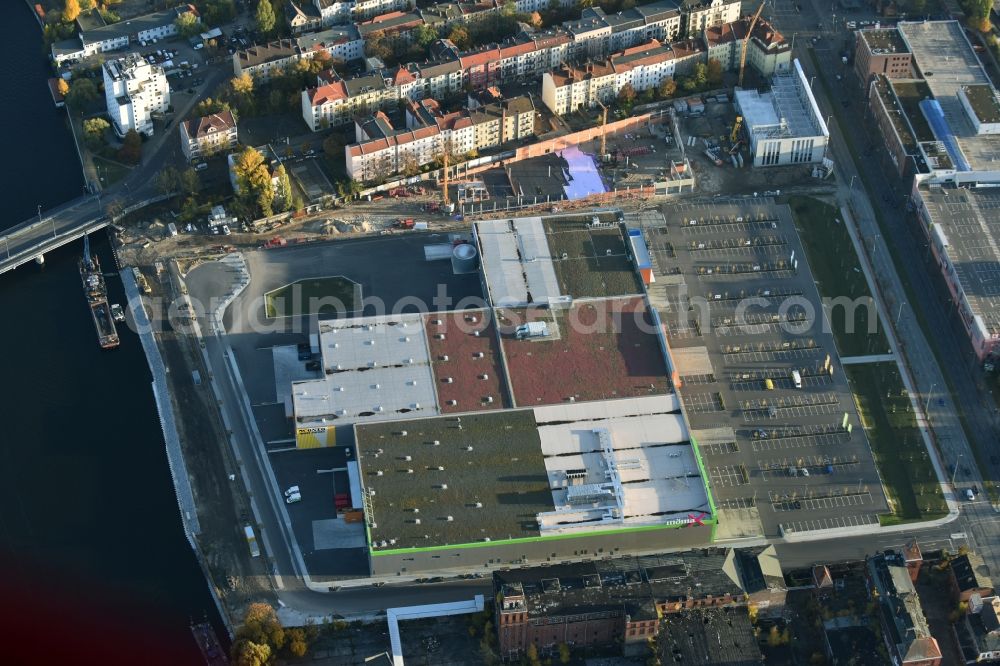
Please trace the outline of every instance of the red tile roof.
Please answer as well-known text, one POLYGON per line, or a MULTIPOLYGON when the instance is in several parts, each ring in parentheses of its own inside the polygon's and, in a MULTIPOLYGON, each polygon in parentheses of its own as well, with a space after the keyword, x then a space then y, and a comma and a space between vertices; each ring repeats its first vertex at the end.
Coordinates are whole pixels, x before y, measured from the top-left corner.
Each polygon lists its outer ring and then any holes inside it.
POLYGON ((316 88, 309 90, 310 101, 313 107, 320 106, 329 102, 345 99, 349 97, 346 86, 342 81, 338 81, 316 88))

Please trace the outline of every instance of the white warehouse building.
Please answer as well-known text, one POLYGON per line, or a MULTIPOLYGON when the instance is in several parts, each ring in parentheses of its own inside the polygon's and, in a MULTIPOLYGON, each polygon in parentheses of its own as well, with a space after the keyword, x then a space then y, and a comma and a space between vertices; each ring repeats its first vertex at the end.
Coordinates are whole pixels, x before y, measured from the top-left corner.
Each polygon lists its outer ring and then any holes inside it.
POLYGON ((153 114, 166 112, 170 105, 170 91, 168 82, 162 67, 149 64, 140 56, 131 54, 126 57, 107 61, 103 67, 103 75, 106 98, 107 111, 115 131, 119 136, 123 136, 131 129, 148 136, 154 135, 153 114))
POLYGON ((742 115, 754 167, 762 167, 817 163, 822 162, 829 140, 829 131, 814 98, 807 79, 798 60, 794 60, 791 72, 774 75, 771 90, 762 94, 755 90, 737 90, 734 95, 738 113, 742 115))

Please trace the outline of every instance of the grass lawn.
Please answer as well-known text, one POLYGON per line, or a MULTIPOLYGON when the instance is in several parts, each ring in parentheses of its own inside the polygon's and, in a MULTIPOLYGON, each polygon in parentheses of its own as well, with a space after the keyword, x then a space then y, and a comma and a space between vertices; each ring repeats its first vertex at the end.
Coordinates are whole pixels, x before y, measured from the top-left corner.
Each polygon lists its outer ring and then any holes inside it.
POLYGON ((882 525, 937 518, 947 514, 947 507, 936 476, 916 423, 909 397, 902 384, 898 369, 893 362, 846 366, 846 370, 865 429, 894 513, 881 519, 882 525))
MULTIPOLYGON (((906 296, 907 302, 914 306, 913 311, 923 331, 932 330, 928 323, 919 298, 904 267, 909 258, 902 256, 899 246, 895 243, 887 243, 887 247, 906 296)), ((942 372, 943 376, 948 387, 948 391, 957 407, 957 413, 964 432, 971 445, 979 470, 989 469, 985 463, 987 452, 981 450, 979 441, 973 437, 966 416, 964 407, 960 401, 954 401, 955 394, 950 373, 942 372)), ((843 132, 844 139, 858 172, 860 181, 869 197, 874 202, 876 188, 871 184, 860 166, 862 162, 850 132, 843 132)), ((819 77, 821 86, 829 99, 837 99, 837 95, 832 94, 821 68, 815 51, 810 49, 809 54, 817 71, 821 73, 819 77)), ((942 354, 936 336, 927 334, 927 341, 943 370, 948 365, 942 362, 942 354)), ((881 232, 886 235, 888 225, 882 216, 880 207, 873 205, 876 222, 881 232)), ((1000 501, 1000 494, 993 483, 987 483, 984 489, 992 502, 1000 501)), ((841 107, 835 103, 832 107, 838 125, 847 127, 841 107)))
POLYGON ((106 188, 124 179, 130 173, 131 169, 123 164, 116 161, 95 155, 93 155, 92 159, 98 171, 102 186, 106 188))
POLYGON ((874 303, 848 232, 836 208, 811 197, 791 196, 788 201, 794 215, 795 223, 804 247, 812 273, 822 297, 834 299, 844 297, 853 302, 861 298, 859 307, 853 308, 853 330, 848 325, 848 307, 836 306, 828 310, 836 343, 841 356, 851 356, 887 353, 890 349, 882 327, 876 313, 874 332, 869 333, 869 308, 866 304, 871 303, 871 313, 875 312, 874 303))
POLYGON ((361 287, 356 283, 341 276, 326 277, 302 280, 281 287, 265 294, 265 314, 269 318, 318 314, 333 315, 345 314, 350 315, 358 309, 361 301, 361 287))

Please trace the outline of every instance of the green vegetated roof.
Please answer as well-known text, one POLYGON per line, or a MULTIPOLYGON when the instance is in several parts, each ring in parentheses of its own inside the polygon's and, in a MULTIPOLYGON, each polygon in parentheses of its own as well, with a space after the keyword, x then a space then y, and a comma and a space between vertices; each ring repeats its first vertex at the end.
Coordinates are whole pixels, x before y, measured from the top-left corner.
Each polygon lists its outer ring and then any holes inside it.
POLYGON ((530 410, 506 411, 362 425, 357 426, 357 444, 362 483, 367 493, 371 489, 370 541, 372 552, 478 543, 539 536, 536 514, 554 510, 534 415, 530 410))

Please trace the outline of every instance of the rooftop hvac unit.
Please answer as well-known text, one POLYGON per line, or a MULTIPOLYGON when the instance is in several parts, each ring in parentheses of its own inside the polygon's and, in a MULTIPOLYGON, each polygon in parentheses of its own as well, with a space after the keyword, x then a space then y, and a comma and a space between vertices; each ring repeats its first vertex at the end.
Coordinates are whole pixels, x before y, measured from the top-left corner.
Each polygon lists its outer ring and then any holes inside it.
POLYGON ((485 402, 489 404, 493 403, 494 399, 493 400, 493 396, 486 396, 484 399, 485 402))
POLYGON ((448 485, 446 484, 440 484, 439 489, 443 490, 447 490, 448 489, 448 485))
POLYGON ((439 471, 444 471, 445 468, 442 466, 438 466, 435 468, 439 471))
POLYGON ((449 359, 450 358, 446 355, 442 355, 439 357, 441 361, 448 361, 449 359))
POLYGON ((473 357, 479 359, 477 358, 482 358, 484 357, 484 353, 482 352, 474 352, 473 357))
POLYGON ((420 404, 415 402, 416 403, 412 403, 412 408, 415 409, 420 409, 420 404))
POLYGON ((421 524, 421 520, 419 518, 415 518, 413 522, 417 525, 421 524))
POLYGON ((405 336, 400 340, 403 342, 410 342, 410 340, 409 336, 405 336))
POLYGON ((410 380, 408 383, 408 385, 412 386, 416 386, 417 384, 417 380, 410 380))
POLYGON ((453 516, 450 515, 446 517, 446 521, 449 522, 453 522, 454 520, 453 516))
POLYGON ((485 373, 479 377, 482 380, 487 380, 489 379, 489 375, 485 373))
POLYGON ((444 383, 450 384, 454 381, 452 377, 445 377, 443 380, 444 383))
POLYGON ((474 449, 474 447, 470 445, 471 446, 467 446, 465 450, 468 451, 473 451, 474 449))
POLYGON ((400 431, 399 435, 404 437, 408 435, 408 432, 405 430, 401 431, 400 431))
POLYGON ((433 440, 432 443, 433 446, 438 446, 440 445, 440 441, 438 440, 433 440))
POLYGON ((412 461, 412 456, 408 455, 405 455, 403 458, 404 461, 412 461))
POLYGON ((434 325, 438 325, 438 326, 442 324, 442 320, 438 319, 435 319, 431 321, 434 325))
POLYGON ((414 472, 415 471, 411 468, 407 468, 406 471, 407 474, 413 474, 414 472))
POLYGON ((376 473, 377 476, 383 476, 383 474, 384 474, 382 470, 377 470, 376 473))
POLYGON ((483 506, 484 505, 480 502, 476 502, 475 504, 475 508, 482 508, 483 506))
POLYGON ((369 340, 365 343, 368 344, 370 346, 374 346, 375 344, 375 340, 373 339, 371 340, 369 340))
POLYGON ((450 399, 452 400, 448 400, 447 403, 450 406, 456 406, 458 403, 458 401, 454 399, 450 399))

